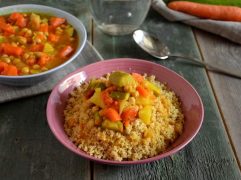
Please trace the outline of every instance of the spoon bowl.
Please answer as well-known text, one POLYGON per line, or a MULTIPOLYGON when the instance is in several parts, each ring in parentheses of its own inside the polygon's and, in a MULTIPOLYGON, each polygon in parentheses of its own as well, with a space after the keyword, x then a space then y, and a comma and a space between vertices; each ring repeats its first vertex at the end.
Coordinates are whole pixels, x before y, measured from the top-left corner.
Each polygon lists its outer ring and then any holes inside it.
POLYGON ((172 57, 176 59, 177 60, 183 60, 193 64, 201 66, 207 69, 208 70, 230 76, 232 77, 241 78, 241 74, 237 74, 233 72, 230 72, 226 70, 215 66, 209 63, 201 61, 197 59, 191 57, 180 55, 171 54, 169 49, 167 45, 166 45, 159 39, 158 38, 151 35, 149 33, 139 29, 133 32, 133 38, 137 45, 150 55, 154 57, 162 60, 167 59, 170 57, 172 57))

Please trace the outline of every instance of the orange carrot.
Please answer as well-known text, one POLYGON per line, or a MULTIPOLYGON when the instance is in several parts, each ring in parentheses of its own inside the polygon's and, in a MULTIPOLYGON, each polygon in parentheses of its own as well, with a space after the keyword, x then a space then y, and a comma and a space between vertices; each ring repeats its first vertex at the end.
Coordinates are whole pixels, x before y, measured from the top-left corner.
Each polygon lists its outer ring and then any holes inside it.
POLYGON ((48 24, 41 24, 39 28, 39 31, 44 32, 48 32, 48 24))
POLYGON ((50 25, 53 27, 57 27, 64 23, 65 23, 65 19, 63 18, 56 17, 52 17, 51 19, 50 17, 50 25))
POLYGON ((0 60, 0 74, 4 75, 3 74, 3 72, 5 72, 7 68, 8 64, 4 62, 1 62, 0 60))
POLYGON ((132 121, 134 121, 136 116, 137 116, 138 112, 138 108, 136 107, 129 107, 125 109, 124 110, 121 115, 121 117, 123 121, 125 126, 126 126, 132 121))
POLYGON ((8 66, 6 70, 6 75, 13 76, 17 76, 18 75, 18 71, 16 66, 12 65, 8 65, 8 66))
POLYGON ((48 55, 44 54, 39 58, 38 63, 40 66, 45 66, 50 59, 50 57, 48 55))
POLYGON ((18 26, 21 27, 25 27, 27 24, 27 22, 23 15, 23 14, 15 12, 16 13, 12 13, 8 19, 9 21, 14 23, 18 26))
POLYGON ((34 52, 36 52, 43 51, 44 45, 42 44, 34 44, 30 46, 30 50, 34 52))
POLYGON ((48 40, 52 42, 58 42, 59 38, 59 36, 55 34, 51 33, 49 33, 48 40))
POLYGON ((132 73, 132 77, 139 83, 142 83, 144 80, 144 78, 141 74, 137 73, 132 73))
POLYGON ((108 109, 105 109, 99 113, 101 114, 99 115, 103 116, 112 121, 117 121, 121 120, 121 118, 117 111, 115 109, 111 108, 106 108, 108 109))
POLYGON ((137 91, 139 92, 140 96, 147 97, 149 95, 149 91, 147 89, 140 85, 139 84, 136 88, 137 91))
POLYGON ((18 75, 18 71, 16 66, 8 64, 4 62, 0 62, 0 74, 3 75, 16 76, 18 75))
POLYGON ((233 6, 217 5, 213 5, 198 3, 194 2, 182 1, 175 1, 168 3, 168 7, 171 9, 189 14, 200 17, 200 18, 204 18, 217 20, 232 21, 241 21, 241 8, 233 6))
POLYGON ((3 53, 7 54, 8 55, 19 56, 23 54, 23 49, 20 47, 14 46, 10 44, 5 43, 3 44, 2 45, 2 49, 3 53))
POLYGON ((61 58, 65 58, 66 57, 72 53, 73 49, 70 45, 68 45, 64 47, 60 52, 60 56, 61 58))
POLYGON ((109 92, 105 90, 102 92, 101 91, 101 96, 103 101, 106 106, 110 107, 114 101, 110 96, 109 92))
POLYGON ((15 32, 14 28, 9 24, 5 23, 1 21, 0 22, 0 30, 4 31, 5 32, 12 34, 15 32))

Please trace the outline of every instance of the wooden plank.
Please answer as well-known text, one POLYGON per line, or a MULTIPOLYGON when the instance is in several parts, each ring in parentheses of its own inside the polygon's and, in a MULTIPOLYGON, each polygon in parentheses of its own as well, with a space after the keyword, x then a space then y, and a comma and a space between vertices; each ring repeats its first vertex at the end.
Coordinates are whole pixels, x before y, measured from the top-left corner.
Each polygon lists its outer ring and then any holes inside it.
MULTIPOLYGON (((210 79, 220 108, 223 116, 224 122, 229 133, 238 158, 240 167, 241 159, 241 124, 241 118, 240 114, 241 104, 241 99, 240 95, 241 87, 241 80, 217 74, 210 72, 210 79)), ((230 42, 227 40, 217 36, 201 31, 196 31, 196 36, 203 54, 205 61, 212 63, 216 65, 224 68, 233 72, 241 72, 241 59, 240 61, 241 53, 241 46, 237 44, 230 42)))
MULTIPOLYGON (((113 37, 102 34, 98 29, 95 29, 94 36, 94 45, 104 58, 125 57, 131 57, 145 59, 159 63, 172 69, 186 78, 197 90, 203 101, 205 109, 205 117, 203 125, 198 135, 191 143, 178 153, 172 156, 172 158, 168 158, 147 164, 132 166, 111 166, 98 164, 94 164, 94 179, 166 179, 240 179, 241 177, 239 169, 230 145, 224 128, 222 124, 220 115, 207 77, 203 68, 202 68, 173 61, 157 61, 145 53, 139 48, 134 43, 130 36, 117 37, 113 37)), ((169 44, 172 51, 176 53, 179 52, 193 57, 200 58, 200 56, 195 39, 190 28, 184 25, 180 24, 169 23, 160 18, 159 14, 152 11, 151 12, 142 27, 152 33, 157 35, 169 44)))
POLYGON ((86 179, 90 179, 90 162, 81 158, 68 150, 58 142, 49 129, 46 119, 45 111, 48 94, 43 95, 7 103, 0 104, 0 150, 0 177, 7 179, 69 179, 73 178, 86 179))

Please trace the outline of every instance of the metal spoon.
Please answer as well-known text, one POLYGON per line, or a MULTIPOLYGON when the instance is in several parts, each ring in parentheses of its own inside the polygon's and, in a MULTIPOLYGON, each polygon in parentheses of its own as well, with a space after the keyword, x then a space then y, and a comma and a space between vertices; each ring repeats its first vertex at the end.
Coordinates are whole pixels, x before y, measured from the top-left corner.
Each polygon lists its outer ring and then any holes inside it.
POLYGON ((162 60, 166 59, 170 57, 178 58, 182 58, 184 60, 206 68, 206 69, 219 73, 234 77, 239 78, 241 78, 241 74, 238 74, 231 72, 225 70, 217 67, 209 63, 204 62, 194 58, 185 56, 179 55, 170 54, 170 51, 168 47, 158 39, 157 38, 152 36, 146 32, 142 30, 137 30, 133 32, 133 38, 138 45, 145 51, 151 55, 159 59, 163 59, 162 60))

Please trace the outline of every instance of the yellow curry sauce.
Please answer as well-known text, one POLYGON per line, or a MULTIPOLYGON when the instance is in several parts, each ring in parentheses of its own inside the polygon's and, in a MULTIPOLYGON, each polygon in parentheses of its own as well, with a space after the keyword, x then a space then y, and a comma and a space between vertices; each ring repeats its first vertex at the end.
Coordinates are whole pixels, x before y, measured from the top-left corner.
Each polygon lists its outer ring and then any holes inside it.
POLYGON ((0 16, 0 75, 7 75, 11 76, 35 74, 48 70, 57 66, 61 64, 67 60, 75 52, 78 42, 77 35, 74 29, 64 18, 49 16, 44 14, 30 13, 21 13, 16 12, 4 16, 0 16))

